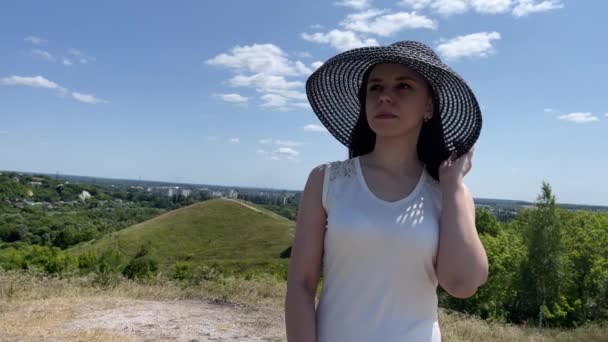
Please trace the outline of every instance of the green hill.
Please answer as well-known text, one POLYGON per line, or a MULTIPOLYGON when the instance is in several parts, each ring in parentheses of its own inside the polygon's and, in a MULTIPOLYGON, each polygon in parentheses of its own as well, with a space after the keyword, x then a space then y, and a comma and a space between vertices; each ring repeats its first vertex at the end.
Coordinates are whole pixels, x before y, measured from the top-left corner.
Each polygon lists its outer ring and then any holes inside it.
POLYGON ((295 229, 295 223, 274 213, 246 202, 224 199, 212 199, 166 213, 158 217, 105 236, 100 239, 75 246, 71 251, 76 254, 91 252, 99 254, 112 248, 127 258, 133 258, 144 244, 148 244, 159 261, 162 268, 173 265, 178 261, 188 261, 194 264, 206 264, 212 261, 219 263, 265 263, 274 261, 282 264, 287 260, 279 258, 281 252, 291 245, 295 229))

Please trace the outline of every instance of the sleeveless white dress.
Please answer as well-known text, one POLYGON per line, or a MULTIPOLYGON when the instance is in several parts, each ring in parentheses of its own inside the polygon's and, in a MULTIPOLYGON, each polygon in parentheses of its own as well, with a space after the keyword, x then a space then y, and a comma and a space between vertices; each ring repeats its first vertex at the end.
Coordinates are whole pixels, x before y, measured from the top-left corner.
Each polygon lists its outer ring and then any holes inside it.
POLYGON ((323 264, 323 284, 316 311, 317 342, 347 342, 422 341, 441 342, 441 337, 437 313, 437 281, 434 266, 438 246, 441 199, 439 184, 424 170, 414 190, 404 198, 394 202, 384 201, 373 194, 367 186, 358 157, 327 163, 323 185, 323 205, 328 215, 324 241, 323 264))

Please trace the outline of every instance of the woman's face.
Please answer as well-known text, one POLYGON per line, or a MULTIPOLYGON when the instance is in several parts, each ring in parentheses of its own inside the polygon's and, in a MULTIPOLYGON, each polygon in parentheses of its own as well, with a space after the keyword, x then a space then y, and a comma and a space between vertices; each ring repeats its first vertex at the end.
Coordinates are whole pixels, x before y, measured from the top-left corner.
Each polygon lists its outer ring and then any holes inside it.
POLYGON ((369 126, 378 136, 400 136, 414 134, 418 134, 424 119, 432 117, 433 111, 432 99, 426 81, 420 74, 401 64, 379 64, 373 68, 369 76, 366 94, 366 114, 369 126))

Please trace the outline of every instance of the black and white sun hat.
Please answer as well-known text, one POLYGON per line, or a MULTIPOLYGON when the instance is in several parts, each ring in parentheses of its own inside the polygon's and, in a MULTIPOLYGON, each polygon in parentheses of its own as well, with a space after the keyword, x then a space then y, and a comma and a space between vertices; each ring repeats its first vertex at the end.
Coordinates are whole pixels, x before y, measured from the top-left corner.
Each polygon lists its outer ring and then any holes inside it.
POLYGON ((437 126, 441 131, 438 137, 444 140, 436 144, 441 150, 436 151, 438 156, 449 156, 453 151, 459 157, 469 151, 479 137, 482 125, 482 116, 478 102, 474 94, 462 77, 441 61, 437 54, 425 44, 414 41, 401 41, 390 45, 355 48, 341 53, 329 59, 310 76, 306 83, 306 91, 308 99, 313 110, 322 123, 333 136, 345 146, 349 147, 353 130, 360 114, 359 92, 365 75, 373 66, 382 63, 396 63, 405 65, 417 72, 427 80, 435 95, 435 100, 438 105, 439 120, 437 126))

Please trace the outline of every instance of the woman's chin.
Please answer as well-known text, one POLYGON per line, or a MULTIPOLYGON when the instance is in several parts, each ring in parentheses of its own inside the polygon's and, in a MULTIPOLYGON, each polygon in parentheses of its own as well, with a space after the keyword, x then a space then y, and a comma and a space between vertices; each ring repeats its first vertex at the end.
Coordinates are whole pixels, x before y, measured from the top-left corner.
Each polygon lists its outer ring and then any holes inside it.
POLYGON ((407 135, 415 134, 417 129, 416 127, 410 128, 411 129, 401 127, 397 127, 393 124, 394 125, 378 125, 370 128, 375 132, 377 138, 391 138, 409 136, 407 135))

